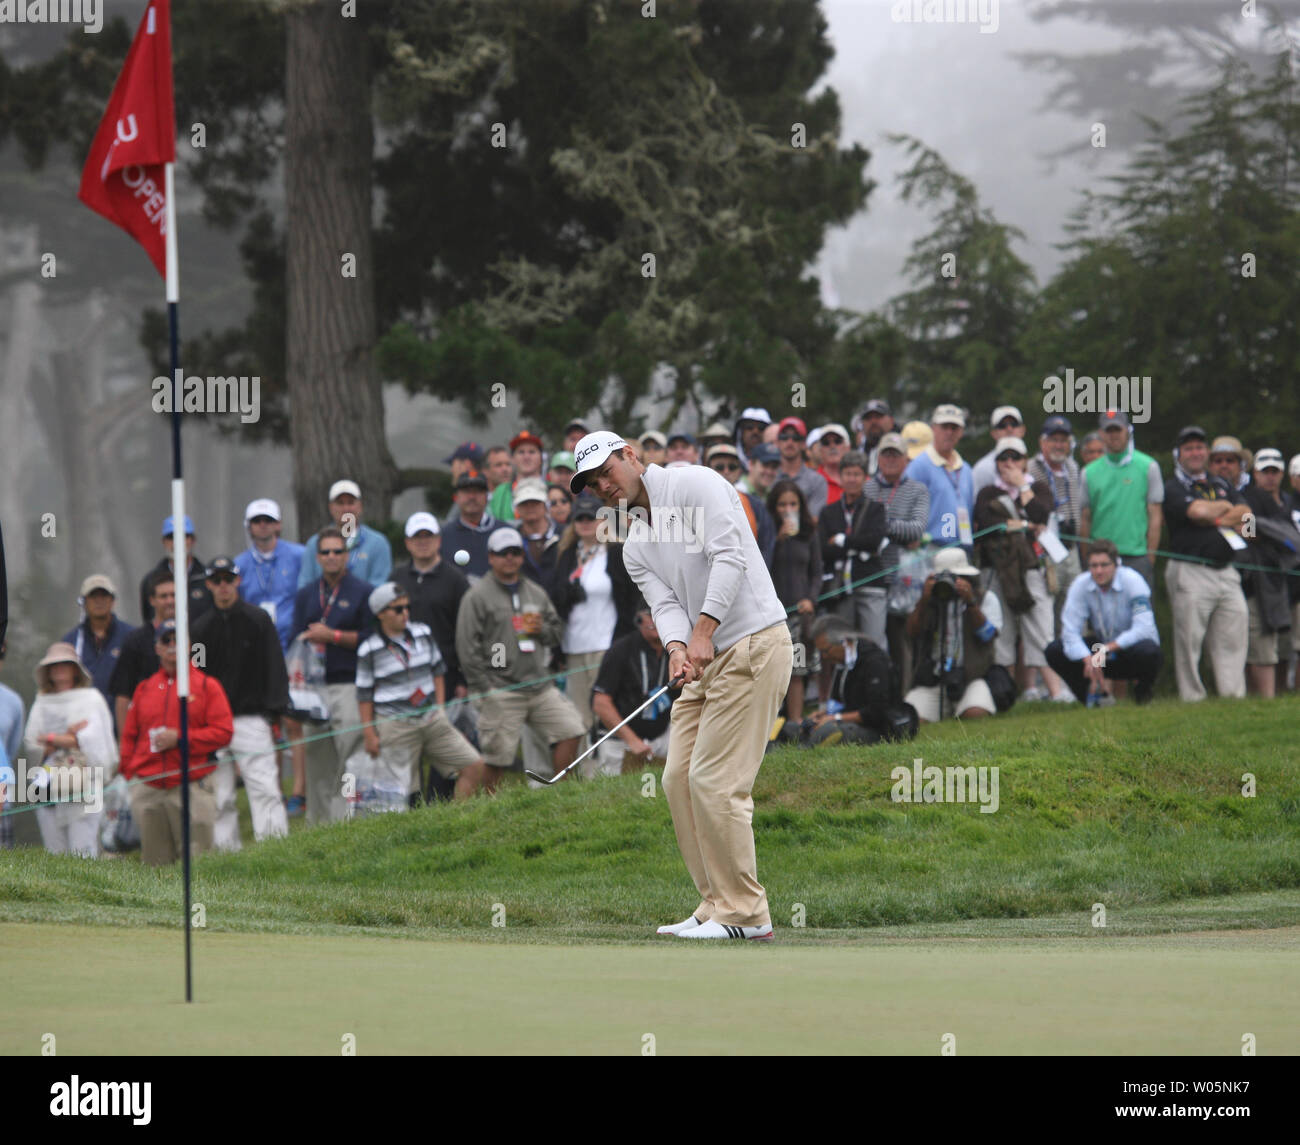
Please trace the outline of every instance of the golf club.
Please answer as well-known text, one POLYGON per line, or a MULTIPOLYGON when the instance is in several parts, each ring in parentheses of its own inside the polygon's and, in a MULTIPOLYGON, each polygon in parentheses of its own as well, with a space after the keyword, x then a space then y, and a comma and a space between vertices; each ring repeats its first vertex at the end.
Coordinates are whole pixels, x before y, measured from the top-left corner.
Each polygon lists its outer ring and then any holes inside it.
POLYGON ((678 685, 682 679, 682 674, 679 674, 647 698, 643 703, 560 772, 549 778, 525 769, 525 773, 529 778, 549 786, 560 780, 566 774, 594 752, 599 746, 616 733, 668 690, 678 685))

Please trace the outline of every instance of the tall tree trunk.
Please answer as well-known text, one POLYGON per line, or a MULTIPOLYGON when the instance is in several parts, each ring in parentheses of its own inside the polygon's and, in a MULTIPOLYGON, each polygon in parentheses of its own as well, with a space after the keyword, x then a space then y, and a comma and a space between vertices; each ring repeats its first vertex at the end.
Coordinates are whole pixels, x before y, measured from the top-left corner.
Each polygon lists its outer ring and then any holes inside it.
POLYGON ((287 262, 287 367, 295 493, 301 533, 307 536, 328 519, 327 490, 334 479, 354 478, 362 489, 366 517, 373 521, 388 517, 396 469, 386 443, 380 376, 374 358, 376 326, 371 207, 373 139, 369 82, 368 37, 362 20, 342 17, 338 0, 318 0, 289 8, 287 15, 286 146, 287 262), (355 264, 355 277, 344 276, 349 254, 355 264))

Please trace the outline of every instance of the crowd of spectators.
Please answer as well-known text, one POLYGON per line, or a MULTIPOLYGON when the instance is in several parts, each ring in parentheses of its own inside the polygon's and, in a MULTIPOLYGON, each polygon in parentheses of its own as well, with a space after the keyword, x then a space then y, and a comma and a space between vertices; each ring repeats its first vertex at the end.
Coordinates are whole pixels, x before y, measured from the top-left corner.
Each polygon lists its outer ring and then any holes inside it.
MULTIPOLYGON (((138 628, 119 615, 117 587, 102 573, 87 576, 79 593, 80 621, 41 658, 31 713, 12 690, 0 684, 0 767, 23 756, 50 769, 82 768, 85 790, 125 776, 146 864, 174 862, 182 842, 175 615, 178 591, 188 595, 192 659, 188 713, 192 839, 195 850, 240 848, 236 790, 243 784, 256 840, 286 834, 291 817, 321 824, 350 815, 357 759, 382 760, 407 802, 496 790, 506 769, 560 770, 665 684, 667 660, 652 614, 625 567, 619 533, 595 495, 572 488, 575 446, 590 427, 575 419, 553 446, 526 430, 501 447, 465 442, 450 456, 454 505, 445 519, 420 511, 406 519, 400 565, 385 534, 365 523, 362 488, 345 477, 330 488, 320 527, 301 545, 282 537, 279 503, 259 497, 245 508, 243 551, 202 560, 192 520, 162 522, 162 558, 140 583, 138 628)), ((1188 425, 1173 440, 1173 473, 1139 450, 1126 413, 1110 409, 1078 444, 1069 418, 1046 416, 1033 446, 1020 410, 1004 404, 991 412, 992 449, 971 464, 960 452, 968 414, 944 403, 927 420, 896 425, 888 402, 873 398, 851 423, 816 426, 753 407, 700 433, 650 431, 624 440, 646 465, 708 465, 732 484, 787 615, 796 650, 784 717, 820 739, 867 739, 901 707, 920 722, 991 717, 1019 700, 1108 705, 1127 696, 1148 703, 1164 660, 1152 599, 1160 562, 1172 612, 1173 671, 1182 701, 1204 699, 1203 656, 1221 696, 1276 695, 1300 646, 1300 459, 1188 425)), ((673 707, 668 692, 584 760, 581 775, 617 774, 664 761, 673 707)), ((86 801, 41 805, 36 818, 49 851, 100 854, 98 813, 86 801)))

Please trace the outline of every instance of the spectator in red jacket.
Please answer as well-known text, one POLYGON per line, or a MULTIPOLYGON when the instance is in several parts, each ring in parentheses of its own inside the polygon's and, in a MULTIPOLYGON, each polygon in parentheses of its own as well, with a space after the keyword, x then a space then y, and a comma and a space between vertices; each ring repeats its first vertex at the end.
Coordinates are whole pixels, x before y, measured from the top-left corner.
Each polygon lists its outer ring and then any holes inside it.
MULTIPOLYGON (((181 857, 182 841, 179 734, 179 702, 176 692, 177 653, 174 620, 159 624, 155 647, 162 668, 137 686, 121 734, 121 773, 130 780, 145 780, 131 785, 131 810, 141 834, 143 864, 154 866, 168 865, 181 857)), ((211 849, 215 816, 211 753, 229 744, 233 735, 233 715, 220 683, 191 666, 188 723, 190 751, 190 810, 192 855, 211 849)))

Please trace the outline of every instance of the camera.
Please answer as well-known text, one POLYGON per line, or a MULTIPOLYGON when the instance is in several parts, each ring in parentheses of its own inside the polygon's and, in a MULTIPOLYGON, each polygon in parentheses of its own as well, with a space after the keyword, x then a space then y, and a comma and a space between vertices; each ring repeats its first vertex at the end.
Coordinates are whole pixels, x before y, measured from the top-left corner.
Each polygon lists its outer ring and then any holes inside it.
POLYGON ((955 574, 947 571, 942 571, 934 574, 934 580, 931 591, 932 598, 942 603, 949 603, 956 595, 956 582, 957 578, 955 574))

